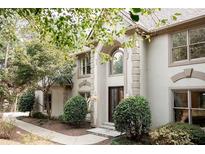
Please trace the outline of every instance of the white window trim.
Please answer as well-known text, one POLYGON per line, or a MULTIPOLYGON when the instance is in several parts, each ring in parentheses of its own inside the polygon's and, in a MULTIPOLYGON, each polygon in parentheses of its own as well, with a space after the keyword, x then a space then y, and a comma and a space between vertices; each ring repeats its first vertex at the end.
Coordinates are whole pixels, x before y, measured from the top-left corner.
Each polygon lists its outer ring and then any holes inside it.
POLYGON ((115 49, 112 53, 112 59, 113 57, 116 53, 121 52, 123 57, 123 63, 122 67, 123 65, 122 72, 123 73, 113 74, 112 70, 114 69, 112 69, 113 61, 113 60, 110 61, 109 66, 109 76, 122 76, 124 73, 124 49, 122 48, 119 48, 115 49))
POLYGON ((78 67, 79 77, 89 77, 91 73, 91 62, 90 63, 90 73, 87 73, 87 69, 88 65, 87 62, 87 58, 89 57, 91 61, 91 56, 90 58, 90 56, 84 56, 84 57, 79 58, 79 63, 78 61, 79 69, 78 67), (83 74, 83 60, 85 60, 85 74, 83 74))
MULTIPOLYGON (((190 48, 189 46, 194 44, 190 44, 189 37, 189 31, 192 30, 201 28, 205 28, 205 25, 201 26, 196 27, 183 30, 174 32, 169 35, 169 60, 168 65, 169 67, 178 66, 188 65, 195 64, 205 63, 205 57, 195 58, 191 59, 190 54, 190 48), (179 48, 177 47, 173 47, 172 36, 174 34, 178 33, 180 32, 186 32, 187 38, 187 44, 182 46, 187 46, 187 59, 178 61, 173 61, 172 53, 172 49, 175 48, 179 48)), ((205 44, 205 41, 201 41, 203 42, 195 43, 196 44, 202 43, 204 42, 205 44)))

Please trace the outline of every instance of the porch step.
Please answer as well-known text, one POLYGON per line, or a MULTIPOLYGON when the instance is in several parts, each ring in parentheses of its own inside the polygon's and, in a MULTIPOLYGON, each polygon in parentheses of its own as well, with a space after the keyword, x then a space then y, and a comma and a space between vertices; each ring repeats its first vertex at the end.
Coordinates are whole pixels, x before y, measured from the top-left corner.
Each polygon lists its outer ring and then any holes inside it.
POLYGON ((121 135, 121 133, 117 131, 109 129, 103 128, 95 128, 87 130, 89 132, 96 135, 107 137, 116 137, 121 135))
POLYGON ((102 128, 103 128, 111 130, 115 130, 114 124, 109 122, 105 122, 99 127, 102 128))

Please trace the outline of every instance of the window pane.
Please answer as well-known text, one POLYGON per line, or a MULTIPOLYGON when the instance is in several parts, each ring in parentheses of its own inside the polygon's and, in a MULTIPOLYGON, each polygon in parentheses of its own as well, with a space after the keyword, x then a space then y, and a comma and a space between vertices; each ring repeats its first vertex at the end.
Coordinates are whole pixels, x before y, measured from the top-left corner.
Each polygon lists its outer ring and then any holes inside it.
POLYGON ((86 58, 87 62, 87 74, 90 74, 91 72, 91 68, 90 64, 91 66, 90 61, 90 57, 88 57, 86 58))
POLYGON ((188 110, 184 109, 183 110, 181 109, 175 109, 175 122, 184 122, 188 123, 189 121, 188 110))
POLYGON ((172 49, 172 60, 175 61, 186 60, 187 58, 187 47, 180 47, 178 48, 172 49))
POLYGON ((174 107, 188 107, 188 96, 187 91, 176 91, 178 92, 174 92, 174 107))
POLYGON ((191 94, 192 108, 205 108, 205 91, 192 91, 191 94))
POLYGON ((85 67, 83 67, 83 75, 85 75, 85 67))
POLYGON ((204 127, 205 125, 205 111, 199 110, 192 110, 192 124, 194 124, 199 125, 204 127))
POLYGON ((190 47, 191 59, 205 57, 205 44, 203 43, 199 44, 191 45, 190 47))
POLYGON ((190 30, 189 33, 190 40, 190 44, 195 43, 201 42, 205 41, 205 28, 197 28, 199 29, 190 30))
POLYGON ((173 34, 172 37, 173 47, 175 47, 182 46, 187 44, 187 32, 178 32, 180 33, 173 34))
POLYGON ((91 72, 91 67, 89 66, 87 66, 87 74, 90 74, 91 72))
POLYGON ((111 73, 114 74, 122 74, 123 72, 123 53, 121 52, 117 52, 113 55, 112 59, 113 58, 111 65, 112 65, 111 68, 111 73))

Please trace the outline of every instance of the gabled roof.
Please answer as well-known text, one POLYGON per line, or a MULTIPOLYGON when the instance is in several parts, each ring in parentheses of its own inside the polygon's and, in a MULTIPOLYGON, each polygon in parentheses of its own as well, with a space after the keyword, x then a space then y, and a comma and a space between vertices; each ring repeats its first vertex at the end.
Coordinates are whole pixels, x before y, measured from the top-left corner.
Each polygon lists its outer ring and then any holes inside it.
MULTIPOLYGON (((203 8, 162 8, 161 11, 157 11, 150 15, 140 15, 140 20, 137 22, 132 22, 134 23, 133 26, 138 27, 142 29, 146 32, 151 32, 156 31, 169 27, 175 26, 178 24, 184 23, 189 21, 205 17, 205 9, 203 8), (167 19, 168 21, 166 25, 162 25, 158 27, 156 25, 159 20, 163 20, 161 19, 167 19), (175 14, 176 13, 181 13, 181 15, 177 17, 177 20, 175 21, 171 19, 171 16, 175 14)), ((129 13, 124 11, 125 16, 131 20, 129 13)))

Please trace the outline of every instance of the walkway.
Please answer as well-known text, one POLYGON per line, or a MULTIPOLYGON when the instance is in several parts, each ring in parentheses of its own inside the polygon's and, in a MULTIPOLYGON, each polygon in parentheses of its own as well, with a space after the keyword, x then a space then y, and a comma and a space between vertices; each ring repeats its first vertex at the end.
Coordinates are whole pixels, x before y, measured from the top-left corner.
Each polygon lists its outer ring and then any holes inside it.
POLYGON ((89 134, 78 136, 72 136, 64 135, 64 134, 53 131, 28 123, 16 119, 15 117, 18 117, 15 115, 21 115, 20 113, 16 114, 17 113, 12 113, 7 115, 5 114, 3 115, 4 119, 8 119, 14 122, 13 123, 13 124, 18 127, 33 134, 47 139, 54 142, 67 145, 83 145, 94 144, 105 140, 108 139, 108 138, 95 135, 91 134, 89 134))

